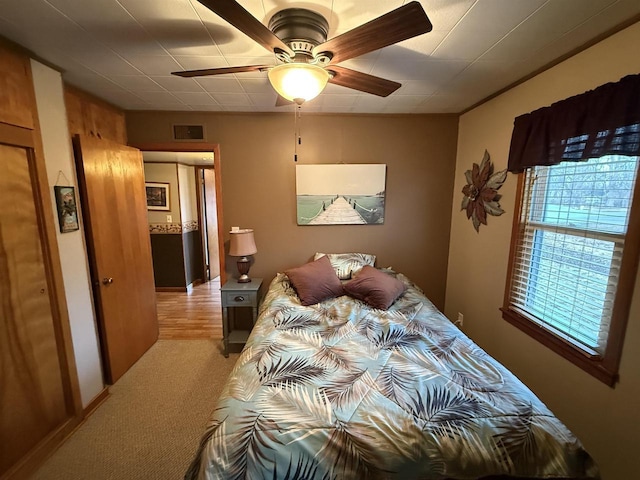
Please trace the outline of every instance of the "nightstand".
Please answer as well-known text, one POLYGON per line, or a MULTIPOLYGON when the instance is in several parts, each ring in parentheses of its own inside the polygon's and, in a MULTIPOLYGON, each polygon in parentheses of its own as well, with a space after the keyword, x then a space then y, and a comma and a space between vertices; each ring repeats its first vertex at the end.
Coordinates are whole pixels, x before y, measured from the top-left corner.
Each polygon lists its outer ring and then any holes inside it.
POLYGON ((259 304, 261 297, 262 278, 252 278, 252 281, 247 283, 239 283, 236 279, 232 279, 226 282, 221 288, 221 296, 223 315, 224 356, 228 358, 228 344, 245 344, 248 338, 251 330, 235 329, 236 311, 232 312, 232 318, 230 323, 229 310, 241 307, 247 307, 252 308, 252 328, 255 323, 257 318, 259 304))

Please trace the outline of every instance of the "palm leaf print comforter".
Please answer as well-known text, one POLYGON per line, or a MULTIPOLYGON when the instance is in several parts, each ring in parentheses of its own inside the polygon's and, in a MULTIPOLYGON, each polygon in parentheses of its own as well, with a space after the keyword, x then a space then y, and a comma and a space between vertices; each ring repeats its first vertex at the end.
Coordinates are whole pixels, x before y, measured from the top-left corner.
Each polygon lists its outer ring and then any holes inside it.
POLYGON ((186 479, 473 479, 496 475, 535 478, 598 478, 596 467, 575 436, 511 373, 484 352, 447 319, 405 276, 391 272, 407 285, 407 291, 386 311, 373 309, 347 295, 304 308, 284 273, 276 275, 265 297, 258 320, 218 402, 186 479))

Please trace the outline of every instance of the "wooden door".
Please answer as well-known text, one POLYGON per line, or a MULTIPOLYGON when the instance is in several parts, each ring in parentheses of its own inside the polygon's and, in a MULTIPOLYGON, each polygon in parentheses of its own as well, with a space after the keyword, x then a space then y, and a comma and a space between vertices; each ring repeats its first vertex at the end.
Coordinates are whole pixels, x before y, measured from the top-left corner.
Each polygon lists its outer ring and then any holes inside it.
POLYGON ((215 169, 208 168, 204 170, 204 183, 203 187, 205 200, 205 215, 207 242, 209 265, 209 280, 216 278, 220 275, 220 260, 218 236, 218 225, 215 178, 215 169))
POLYGON ((158 339, 158 328, 155 291, 147 214, 142 155, 139 150, 105 140, 78 134, 74 139, 74 147, 84 205, 91 271, 99 323, 99 329, 105 369, 108 383, 115 383, 158 339))
POLYGON ((57 305, 44 258, 45 252, 42 241, 44 220, 38 205, 33 149, 6 145, 0 143, 0 253, 0 478, 21 459, 72 416, 68 395, 65 389, 66 377, 61 364, 61 332, 57 330, 55 318, 57 305))

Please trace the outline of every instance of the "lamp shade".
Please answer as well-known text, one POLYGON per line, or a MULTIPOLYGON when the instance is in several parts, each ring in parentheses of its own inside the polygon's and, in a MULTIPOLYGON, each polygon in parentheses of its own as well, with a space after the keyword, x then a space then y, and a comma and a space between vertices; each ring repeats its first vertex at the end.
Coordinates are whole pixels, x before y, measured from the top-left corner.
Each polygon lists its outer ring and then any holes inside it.
POLYGON ((326 70, 316 65, 301 63, 289 63, 279 65, 269 70, 268 75, 270 82, 273 87, 281 96, 290 101, 293 101, 299 104, 314 98, 325 88, 330 76, 326 70))
POLYGON ((241 257, 254 254, 258 251, 255 244, 253 230, 249 229, 231 230, 229 253, 230 256, 237 256, 241 257))

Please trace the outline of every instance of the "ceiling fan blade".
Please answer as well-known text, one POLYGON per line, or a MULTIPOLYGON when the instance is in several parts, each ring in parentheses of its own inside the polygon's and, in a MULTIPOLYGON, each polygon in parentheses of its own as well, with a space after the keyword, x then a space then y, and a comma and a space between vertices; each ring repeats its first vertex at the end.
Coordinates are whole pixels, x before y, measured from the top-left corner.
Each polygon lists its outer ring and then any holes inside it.
POLYGON ((218 68, 171 72, 172 75, 188 78, 193 77, 207 76, 224 74, 239 73, 263 70, 272 67, 267 65, 252 65, 250 66, 226 67, 218 68))
POLYGON ((273 52, 277 49, 281 50, 294 57, 294 54, 286 44, 250 13, 234 0, 197 0, 202 4, 242 32, 251 38, 266 49, 273 52))
POLYGON ((330 83, 383 97, 385 97, 397 90, 401 85, 400 83, 374 76, 343 67, 332 65, 326 69, 334 73, 334 75, 329 81, 330 83))
POLYGON ((329 51, 332 55, 331 64, 338 63, 399 42, 430 31, 433 27, 420 3, 413 1, 371 21, 327 41, 315 47, 313 51, 314 55, 329 51))

